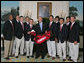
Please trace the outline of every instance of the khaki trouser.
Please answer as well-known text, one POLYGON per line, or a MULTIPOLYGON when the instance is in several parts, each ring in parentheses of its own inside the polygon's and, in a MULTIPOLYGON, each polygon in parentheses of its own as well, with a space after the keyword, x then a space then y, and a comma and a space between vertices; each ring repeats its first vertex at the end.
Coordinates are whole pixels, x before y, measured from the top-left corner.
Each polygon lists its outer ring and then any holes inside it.
POLYGON ((4 57, 7 57, 12 54, 13 41, 14 40, 8 41, 10 40, 4 40, 4 57))

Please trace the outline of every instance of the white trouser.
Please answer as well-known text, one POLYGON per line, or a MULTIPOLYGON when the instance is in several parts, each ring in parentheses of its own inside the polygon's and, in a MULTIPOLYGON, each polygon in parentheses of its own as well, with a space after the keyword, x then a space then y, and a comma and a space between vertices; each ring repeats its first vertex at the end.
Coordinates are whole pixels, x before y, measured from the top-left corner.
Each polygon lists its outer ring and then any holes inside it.
POLYGON ((16 44, 16 49, 15 56, 18 56, 19 50, 19 46, 20 48, 20 54, 23 54, 24 44, 24 36, 20 39, 19 40, 16 36, 15 38, 16 44))
POLYGON ((61 43, 59 39, 59 43, 57 43, 58 51, 57 49, 59 57, 65 59, 66 59, 66 41, 63 42, 65 43, 61 43), (62 54, 63 51, 63 56, 62 54))
POLYGON ((51 40, 47 41, 47 42, 48 54, 53 57, 57 56, 56 55, 56 50, 55 45, 55 41, 49 41, 51 40))
POLYGON ((78 42, 75 46, 75 44, 70 42, 69 45, 69 55, 70 55, 72 60, 76 62, 77 62, 79 51, 79 44, 78 42))
POLYGON ((66 50, 68 56, 69 54, 69 41, 65 42, 68 44, 66 44, 66 48, 67 52, 66 50))
POLYGON ((15 54, 16 46, 16 40, 14 40, 13 47, 12 55, 13 54, 15 54))
POLYGON ((32 56, 33 52, 33 46, 34 42, 31 41, 31 39, 28 41, 26 41, 26 50, 27 52, 26 56, 32 56))

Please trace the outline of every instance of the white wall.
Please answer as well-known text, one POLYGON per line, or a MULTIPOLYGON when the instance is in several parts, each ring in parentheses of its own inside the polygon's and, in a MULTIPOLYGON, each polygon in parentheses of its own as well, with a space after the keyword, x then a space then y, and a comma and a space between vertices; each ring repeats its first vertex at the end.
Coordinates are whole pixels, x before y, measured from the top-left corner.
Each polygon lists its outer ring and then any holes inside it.
POLYGON ((32 16, 31 17, 35 20, 33 21, 37 21, 37 2, 52 2, 52 14, 54 17, 58 15, 59 17, 63 9, 63 14, 64 12, 63 17, 65 14, 65 17, 69 15, 69 1, 20 1, 20 5, 19 6, 20 8, 19 13, 21 17, 21 15, 24 16, 28 13, 25 12, 28 12, 28 9, 31 13, 32 11, 32 16))

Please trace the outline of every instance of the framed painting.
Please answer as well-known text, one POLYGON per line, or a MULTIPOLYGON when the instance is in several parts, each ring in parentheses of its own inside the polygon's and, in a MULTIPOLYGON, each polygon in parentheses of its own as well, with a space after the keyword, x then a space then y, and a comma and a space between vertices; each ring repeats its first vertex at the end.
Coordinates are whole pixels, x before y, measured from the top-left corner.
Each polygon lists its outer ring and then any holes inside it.
POLYGON ((37 2, 37 18, 40 16, 44 18, 48 18, 50 14, 51 16, 52 13, 52 3, 50 2, 37 2))

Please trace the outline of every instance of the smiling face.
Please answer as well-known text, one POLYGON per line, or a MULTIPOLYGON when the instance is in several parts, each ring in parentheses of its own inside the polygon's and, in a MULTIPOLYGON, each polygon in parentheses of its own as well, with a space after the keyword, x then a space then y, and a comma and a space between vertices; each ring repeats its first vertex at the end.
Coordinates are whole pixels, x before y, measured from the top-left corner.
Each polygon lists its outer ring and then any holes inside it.
POLYGON ((24 18, 22 17, 21 16, 20 21, 23 22, 24 18))
POLYGON ((51 21, 49 22, 53 21, 53 19, 51 15, 49 19, 51 21))
POLYGON ((33 20, 30 20, 29 24, 30 22, 31 26, 33 24, 33 20))
POLYGON ((64 22, 64 20, 62 19, 60 19, 60 24, 63 24, 64 22))
POLYGON ((28 17, 24 19, 26 20, 24 21, 29 22, 29 18, 28 17))
POLYGON ((38 21, 41 22, 42 22, 42 17, 39 17, 38 21))
POLYGON ((16 20, 20 20, 19 16, 16 16, 16 20))
POLYGON ((70 20, 68 17, 66 20, 67 24, 70 20))
POLYGON ((75 20, 75 18, 73 17, 71 17, 71 20, 70 20, 72 24, 75 20))
POLYGON ((9 18, 12 22, 13 19, 13 16, 11 15, 10 14, 9 18))

